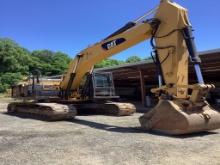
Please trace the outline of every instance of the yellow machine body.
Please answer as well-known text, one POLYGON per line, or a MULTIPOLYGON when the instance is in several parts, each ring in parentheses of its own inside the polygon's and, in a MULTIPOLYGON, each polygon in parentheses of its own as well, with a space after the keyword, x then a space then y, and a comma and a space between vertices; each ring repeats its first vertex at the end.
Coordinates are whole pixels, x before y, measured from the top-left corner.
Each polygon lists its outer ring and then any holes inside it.
MULTIPOLYGON (((160 75, 163 79, 164 83, 161 82, 158 88, 152 90, 159 98, 158 104, 149 112, 140 117, 141 127, 147 130, 154 130, 164 132, 170 134, 184 134, 203 131, 220 128, 220 114, 208 104, 205 98, 208 93, 214 86, 212 85, 204 84, 199 66, 200 62, 196 54, 193 38, 191 35, 191 25, 189 21, 187 10, 176 3, 166 0, 161 0, 160 4, 155 11, 155 15, 152 19, 148 20, 144 17, 128 24, 103 40, 81 51, 70 64, 66 73, 63 77, 60 83, 60 92, 65 94, 65 99, 85 101, 88 97, 83 96, 80 92, 80 86, 84 86, 86 82, 85 79, 90 72, 91 74, 95 64, 111 56, 150 38, 151 40, 151 44, 156 54, 158 67, 161 71, 160 75), (198 78, 198 84, 190 85, 188 82, 188 75, 189 57, 190 57, 195 66, 196 74, 198 78)), ((130 108, 125 108, 126 112, 130 108)), ((134 110, 131 111, 133 114, 134 110)))

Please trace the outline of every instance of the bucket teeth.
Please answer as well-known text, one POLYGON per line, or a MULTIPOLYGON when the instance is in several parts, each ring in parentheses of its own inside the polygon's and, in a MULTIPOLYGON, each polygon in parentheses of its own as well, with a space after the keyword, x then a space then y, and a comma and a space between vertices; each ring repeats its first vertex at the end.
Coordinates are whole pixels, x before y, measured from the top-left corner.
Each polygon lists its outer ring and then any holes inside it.
POLYGON ((146 130, 151 130, 168 134, 172 135, 187 134, 196 132, 200 132, 217 129, 220 128, 220 113, 212 108, 207 104, 203 106, 198 107, 194 108, 197 110, 187 110, 189 111, 183 110, 183 108, 178 105, 181 105, 172 101, 162 100, 161 100, 156 107, 139 118, 140 123, 142 128, 146 130))

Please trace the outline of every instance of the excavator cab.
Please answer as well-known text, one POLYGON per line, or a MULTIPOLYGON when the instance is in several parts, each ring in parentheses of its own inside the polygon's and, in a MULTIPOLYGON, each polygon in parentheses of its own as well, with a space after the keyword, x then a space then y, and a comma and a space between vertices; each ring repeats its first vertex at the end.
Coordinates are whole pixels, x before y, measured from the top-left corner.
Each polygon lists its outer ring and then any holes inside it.
POLYGON ((92 73, 87 75, 87 78, 85 84, 84 82, 81 88, 81 96, 84 97, 89 97, 90 100, 105 100, 117 99, 120 97, 116 95, 115 90, 114 84, 113 77, 111 72, 94 72, 92 73))
POLYGON ((119 96, 116 96, 115 91, 114 83, 112 75, 112 73, 108 72, 104 72, 106 73, 94 73, 92 77, 93 87, 93 97, 94 99, 105 98, 119 98, 119 96))

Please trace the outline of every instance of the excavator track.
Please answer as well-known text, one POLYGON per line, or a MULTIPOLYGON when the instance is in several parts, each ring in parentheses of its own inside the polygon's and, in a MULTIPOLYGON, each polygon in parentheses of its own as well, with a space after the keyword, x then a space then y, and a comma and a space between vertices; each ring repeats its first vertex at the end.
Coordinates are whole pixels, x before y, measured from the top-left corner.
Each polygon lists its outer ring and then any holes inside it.
POLYGON ((77 108, 77 112, 81 115, 86 114, 99 114, 103 115, 120 116, 127 116, 131 115, 136 112, 136 108, 133 104, 129 103, 113 102, 108 102, 104 103, 91 103, 75 104, 73 105, 77 108))
POLYGON ((28 117, 38 118, 49 121, 54 121, 63 120, 72 119, 76 116, 77 112, 74 106, 72 105, 67 105, 55 103, 27 103, 23 102, 21 103, 13 102, 15 103, 10 103, 8 106, 8 113, 13 115, 20 115, 24 114, 25 116, 28 115, 28 117))
POLYGON ((136 112, 136 109, 134 105, 130 103, 126 103, 114 102, 107 102, 109 103, 105 103, 103 106, 103 111, 107 114, 109 114, 117 116, 128 116, 136 112))

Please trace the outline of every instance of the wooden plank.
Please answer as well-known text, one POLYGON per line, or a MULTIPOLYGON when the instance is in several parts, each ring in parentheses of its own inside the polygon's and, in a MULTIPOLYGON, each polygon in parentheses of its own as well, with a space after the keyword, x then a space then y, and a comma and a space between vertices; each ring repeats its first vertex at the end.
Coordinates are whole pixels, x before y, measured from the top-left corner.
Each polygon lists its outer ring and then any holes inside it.
POLYGON ((139 70, 140 79, 141 89, 141 95, 142 105, 145 106, 146 104, 146 90, 145 86, 144 75, 142 70, 139 70))

